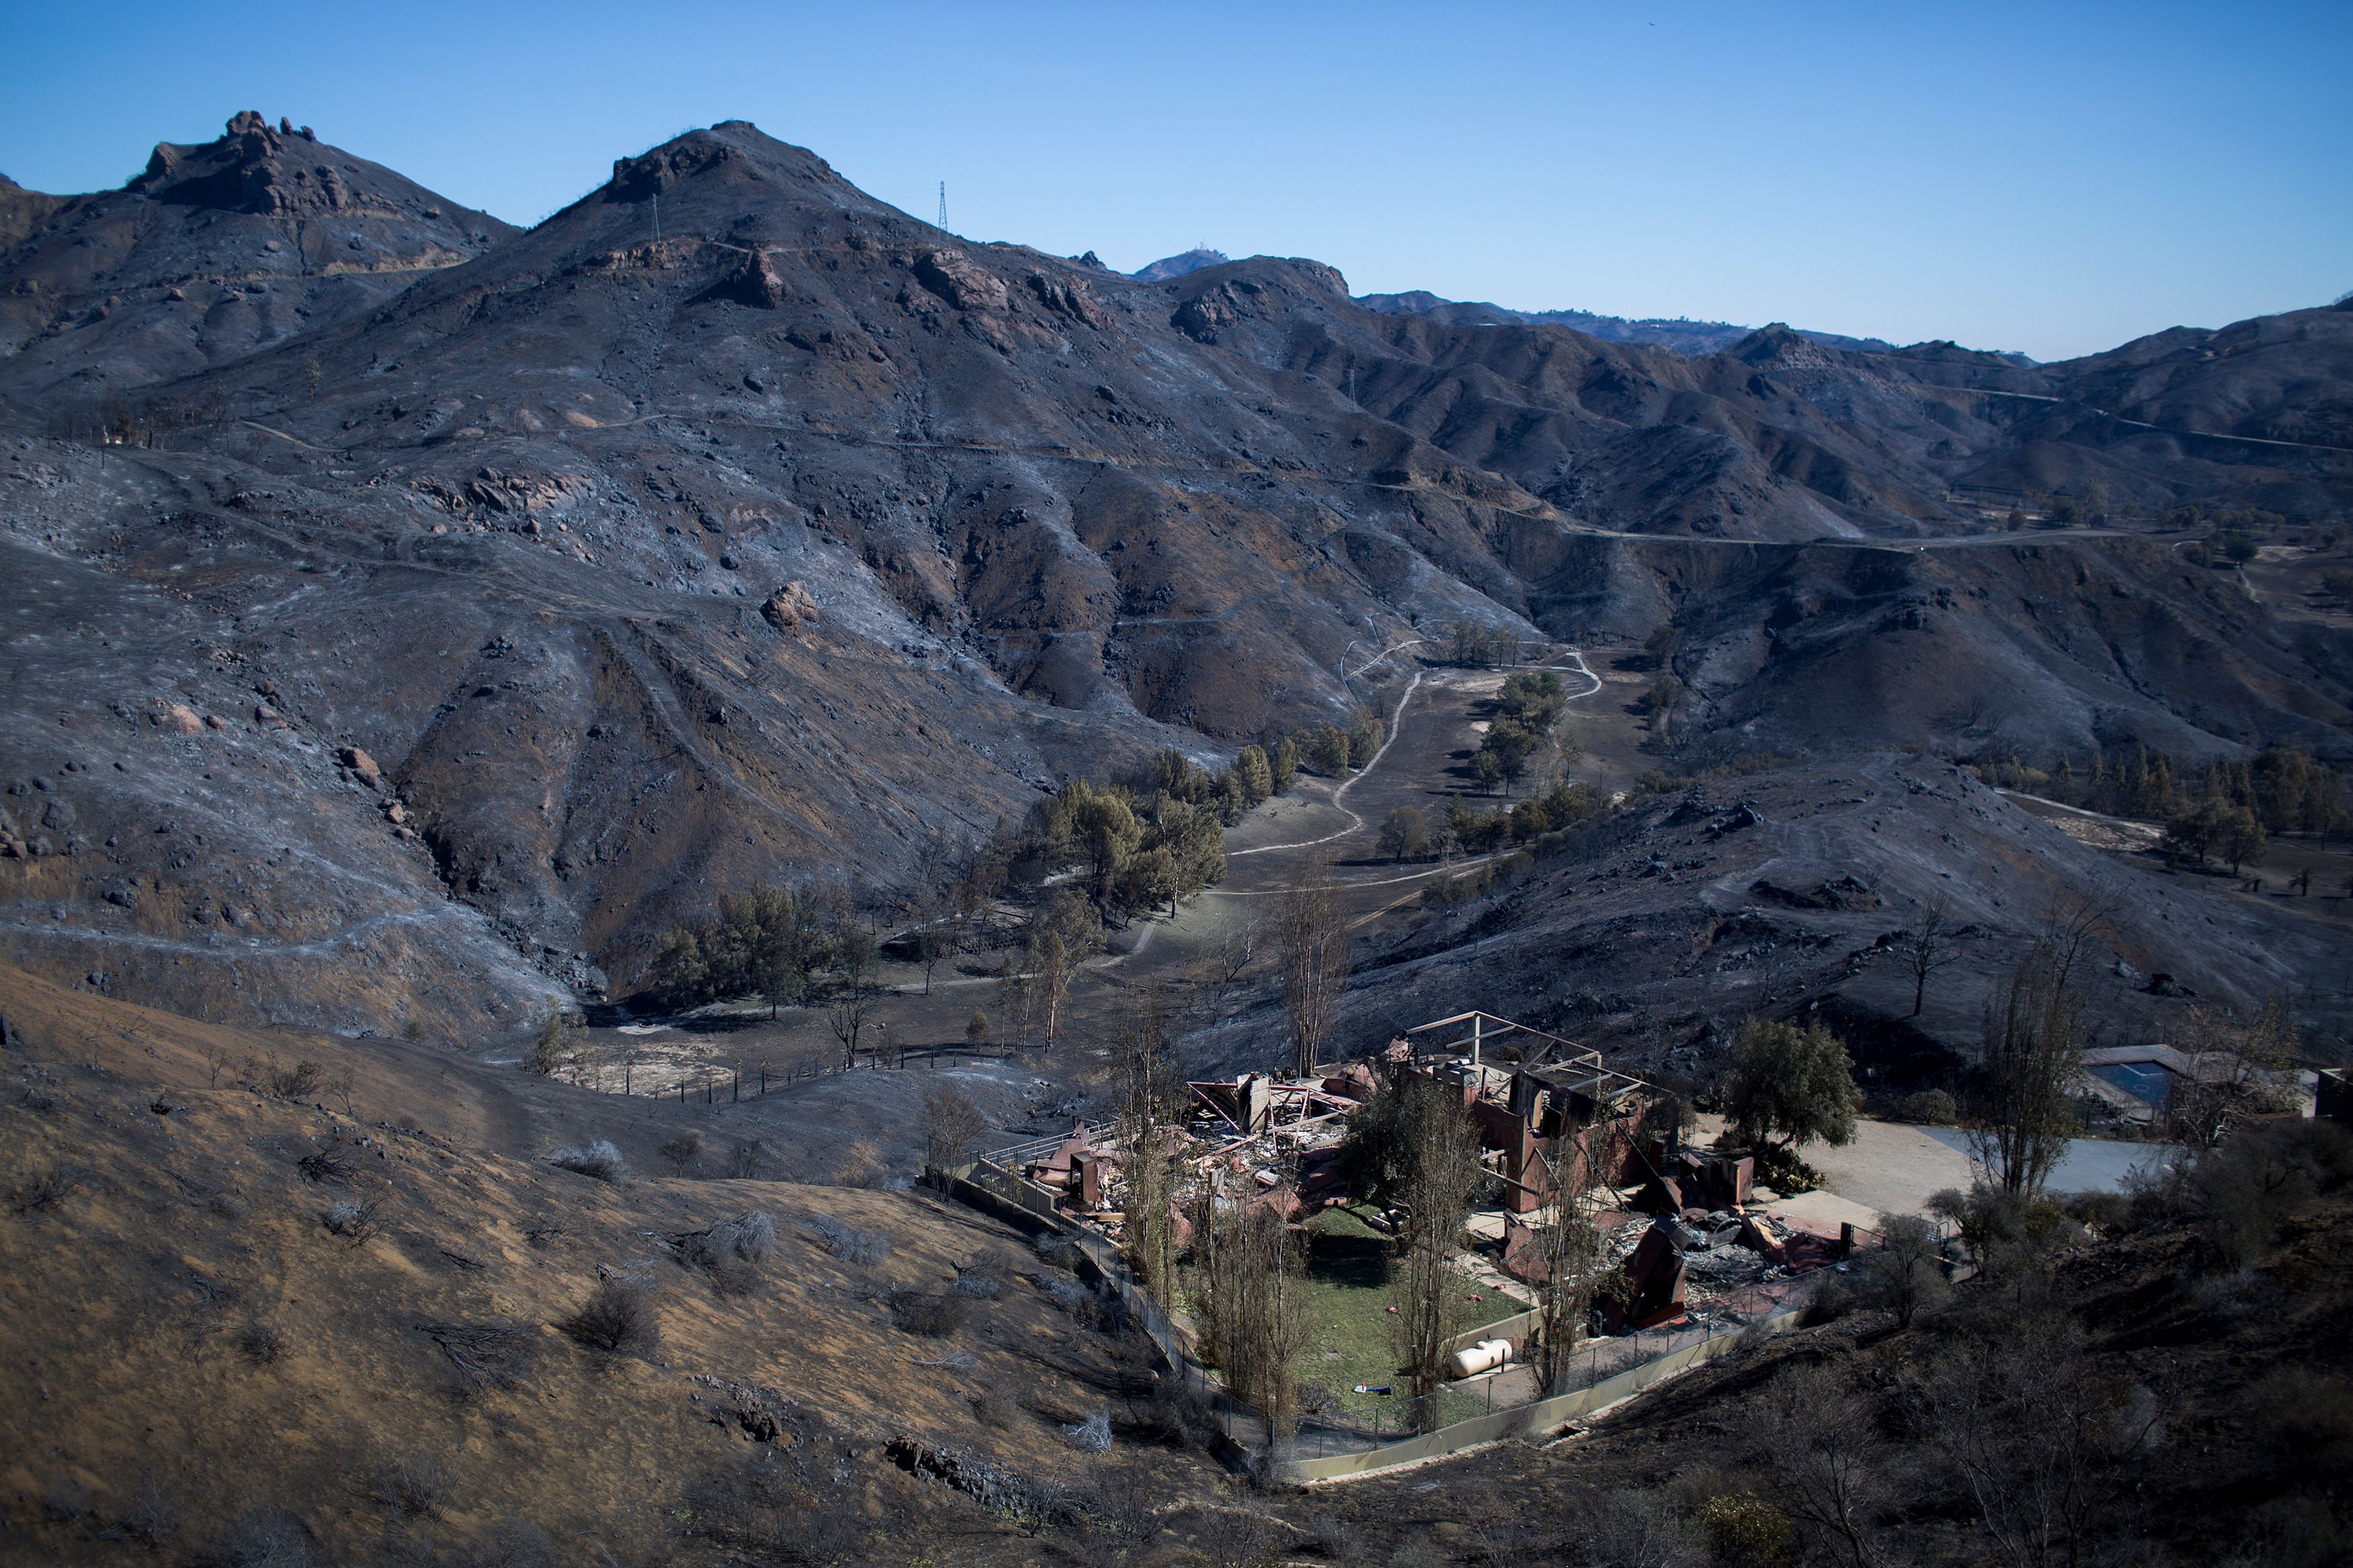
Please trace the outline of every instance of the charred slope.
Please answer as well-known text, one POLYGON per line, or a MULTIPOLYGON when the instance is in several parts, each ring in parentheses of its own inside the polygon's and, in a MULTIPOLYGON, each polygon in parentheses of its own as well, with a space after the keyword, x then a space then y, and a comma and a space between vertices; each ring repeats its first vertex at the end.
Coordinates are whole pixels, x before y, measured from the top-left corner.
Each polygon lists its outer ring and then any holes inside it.
POLYGON ((223 931, 116 930, 105 893, 131 881, 213 910, 192 859, 122 826, 221 784, 218 751, 258 737, 305 758, 260 795, 229 791, 209 837, 241 862, 253 899, 363 920, 378 886, 444 889, 400 929, 431 930, 475 994, 534 1006, 501 945, 566 984, 629 977, 661 928, 756 876, 892 878, 933 833, 969 837, 1071 773, 1106 773, 1172 742, 1201 753, 1350 705, 1344 673, 1465 616, 1534 635, 1640 637, 1673 619, 1694 739, 1736 749, 2002 737, 2021 746, 2146 741, 2189 752, 2296 738, 2339 753, 2350 660, 2319 631, 2289 647, 2259 613, 2181 577, 2143 546, 2077 540, 2064 556, 1956 542, 1946 479, 2016 447, 2015 408, 2049 411, 2039 372, 1941 344, 1873 356, 1770 328, 1703 360, 1545 326, 1472 328, 1364 310, 1329 267, 1258 258, 1147 282, 1013 246, 970 245, 863 195, 813 155, 731 121, 618 163, 610 180, 543 224, 454 265, 355 273, 304 248, 348 207, 449 254, 494 233, 390 175, 304 174, 312 144, 242 119, 223 143, 164 154, 129 193, 30 198, 6 278, 21 293, 73 252, 71 207, 158 237, 123 253, 160 281, 185 241, 292 258, 306 283, 407 287, 318 315, 294 338, 162 353, 184 300, 157 302, 117 357, 105 316, 7 365, 64 375, 183 374, 148 397, 223 416, 153 450, 19 442, 6 521, 31 572, 55 561, 79 609, 24 605, 24 700, 6 714, 14 834, 80 857, 16 889, 14 951, 57 973, 106 973, 156 996, 354 1027, 343 1004, 288 1015, 237 982, 223 931), (71 759, 110 779, 107 831, 48 827, 31 783, 71 759), (282 874, 274 816, 345 827, 315 887, 282 874), (381 763, 384 793, 336 773, 345 745, 381 763), (1824 534, 1929 552, 1809 544, 1824 534))
MULTIPOLYGON (((1885 753, 1733 780, 1653 799, 1571 833, 1487 896, 1362 944, 1335 1040, 1335 1055, 1373 1048, 1406 1020, 1445 1016, 1474 997, 1492 1011, 1593 1043, 1627 1068, 1705 1077, 1720 1068, 1720 1048, 1746 1018, 1826 1005, 1840 1010, 1864 1065, 1911 1072, 1917 1065, 1873 1055, 1888 1038, 1902 1048, 1974 1038, 1986 1001, 2057 910, 2079 906, 2104 913, 2104 944, 2081 985, 2091 1019, 2122 1041, 2178 1038, 2191 1000, 2246 1011, 2273 996, 2294 997, 2316 1051, 2353 1033, 2353 1000, 2325 978, 2342 968, 2343 937, 2280 903, 2222 897, 2201 879, 2083 847, 1947 763, 1885 753), (1911 1023, 1912 979, 1883 940, 1915 927, 1931 901, 1945 905, 1958 961, 1933 980, 1923 1016, 1911 1023), (2157 973, 2179 983, 2163 995, 2149 989, 2157 973)), ((1279 998, 1217 1037, 1240 1063, 1280 1021, 1279 998)), ((1940 1054, 1935 1071, 1957 1072, 1958 1059, 1940 1054)))
POLYGON ((158 143, 145 170, 120 190, 63 198, 0 185, 0 391, 64 409, 234 362, 272 343, 361 313, 434 269, 467 260, 518 231, 491 216, 466 208, 370 162, 246 110, 209 144, 158 143))
POLYGON ((1550 563, 1527 562, 1532 616, 1567 638, 1637 639, 1666 622, 1676 638, 1663 668, 1688 689, 1682 745, 1690 759, 1719 763, 1753 751, 1840 752, 1858 745, 1911 742, 2046 757, 2143 744, 2198 758, 2267 743, 2300 743, 2330 759, 2347 756, 2353 717, 2353 648, 2340 634, 2283 624, 2235 586, 2155 542, 2004 536, 1918 546, 1669 544, 1604 539, 1569 540, 1550 563))
POLYGON ((2166 429, 2353 449, 2353 301, 2334 306, 2244 321, 2215 331, 2179 328, 2051 369, 2073 395, 2119 416, 2166 429))

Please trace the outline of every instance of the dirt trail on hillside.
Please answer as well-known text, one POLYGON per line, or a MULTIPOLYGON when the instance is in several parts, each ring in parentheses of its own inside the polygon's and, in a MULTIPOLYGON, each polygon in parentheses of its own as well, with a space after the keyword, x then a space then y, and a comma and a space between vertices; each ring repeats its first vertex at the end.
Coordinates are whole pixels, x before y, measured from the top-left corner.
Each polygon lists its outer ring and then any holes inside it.
MULTIPOLYGON (((1411 805, 1434 822, 1453 795, 1470 795, 1475 787, 1459 760, 1476 748, 1482 722, 1472 710, 1498 690, 1510 670, 1425 669, 1416 674, 1400 700, 1388 733, 1367 767, 1336 783, 1302 778, 1299 795, 1268 803, 1229 833, 1226 879, 1188 901, 1176 917, 1153 920, 1131 950, 1091 965, 1092 974, 1127 987, 1178 978, 1232 933, 1272 914, 1271 900, 1294 889, 1317 858, 1327 858, 1352 924, 1362 924, 1419 892, 1430 880, 1482 863, 1485 857, 1404 865, 1379 858, 1374 849, 1381 823, 1392 810, 1411 805)), ((1579 649, 1570 648, 1522 670, 1556 673, 1567 679, 1567 717, 1588 721, 1609 717, 1583 706, 1606 689, 1579 649)))

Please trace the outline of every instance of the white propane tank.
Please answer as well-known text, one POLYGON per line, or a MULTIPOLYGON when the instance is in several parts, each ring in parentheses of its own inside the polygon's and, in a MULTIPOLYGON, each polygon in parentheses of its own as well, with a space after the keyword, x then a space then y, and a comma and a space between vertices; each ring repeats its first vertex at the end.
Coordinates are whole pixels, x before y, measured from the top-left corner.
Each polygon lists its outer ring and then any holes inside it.
POLYGON ((1451 1376, 1460 1379, 1490 1371, 1507 1363, 1512 1359, 1512 1345, 1510 1340, 1499 1338, 1479 1342, 1455 1352, 1449 1362, 1451 1376))

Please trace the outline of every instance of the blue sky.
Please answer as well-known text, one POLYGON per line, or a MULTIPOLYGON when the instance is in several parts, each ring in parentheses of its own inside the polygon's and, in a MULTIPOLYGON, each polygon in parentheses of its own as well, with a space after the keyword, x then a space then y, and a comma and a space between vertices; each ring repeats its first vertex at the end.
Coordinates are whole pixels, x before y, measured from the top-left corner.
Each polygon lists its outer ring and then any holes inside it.
POLYGON ((862 188, 928 219, 943 178, 958 233, 1101 256, 1124 269, 1204 240, 1229 252, 1312 256, 1340 267, 1358 292, 1418 289, 1519 306, 1795 324, 1908 342, 1936 336, 2057 359, 2150 331, 2327 302, 2353 283, 2353 5, 322 5, 266 15, 131 0, 103 9, 0 0, 0 171, 39 190, 93 190, 128 178, 156 140, 205 141, 241 107, 313 124, 323 138, 514 222, 533 222, 606 178, 612 162, 691 126, 735 117, 815 149, 862 188))

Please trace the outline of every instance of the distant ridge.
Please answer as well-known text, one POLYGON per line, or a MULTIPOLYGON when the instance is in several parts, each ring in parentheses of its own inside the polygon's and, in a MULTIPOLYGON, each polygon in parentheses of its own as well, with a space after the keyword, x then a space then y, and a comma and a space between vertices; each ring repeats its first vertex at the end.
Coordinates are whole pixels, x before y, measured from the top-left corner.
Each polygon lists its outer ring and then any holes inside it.
MULTIPOLYGON (((1684 319, 1630 319, 1570 310, 1523 311, 1489 303, 1449 300, 1423 289, 1400 293, 1358 296, 1356 302, 1380 314, 1422 316, 1457 326, 1500 324, 1559 324, 1605 342, 1645 343, 1694 357, 1724 352, 1747 337, 1755 329, 1736 324, 1684 319)), ((1825 346, 1864 352, 1890 352, 1898 346, 1884 340, 1798 329, 1799 336, 1825 346)), ((2037 363, 2023 354, 2002 353, 1997 356, 2023 367, 2037 363)))

